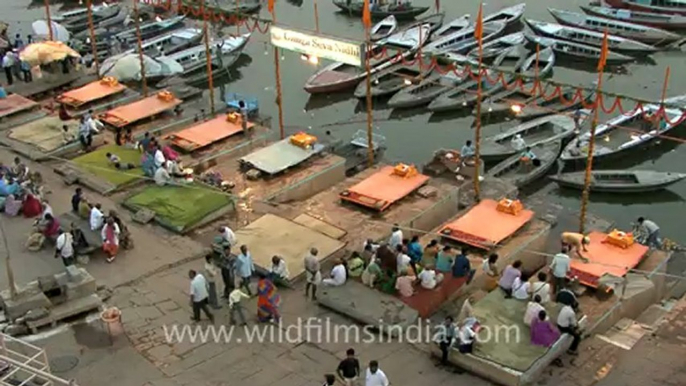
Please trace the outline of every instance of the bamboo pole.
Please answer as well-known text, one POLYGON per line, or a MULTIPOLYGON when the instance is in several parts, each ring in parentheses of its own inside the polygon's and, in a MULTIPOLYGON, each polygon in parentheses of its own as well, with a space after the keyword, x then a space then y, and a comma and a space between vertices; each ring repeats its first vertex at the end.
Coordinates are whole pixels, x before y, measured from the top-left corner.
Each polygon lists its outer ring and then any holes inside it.
POLYGON ((370 58, 372 54, 371 51, 371 35, 369 27, 365 27, 366 42, 365 47, 366 91, 367 124, 367 141, 368 161, 368 165, 371 169, 374 163, 373 129, 373 115, 372 106, 371 83, 371 67, 370 58))
POLYGON ((480 167, 481 163, 480 154, 481 128, 482 122, 481 123, 482 88, 482 75, 483 53, 483 40, 481 36, 478 41, 478 48, 479 58, 478 62, 477 91, 476 110, 475 145, 475 162, 474 185, 475 200, 478 202, 481 198, 480 173, 480 167))
MULTIPOLYGON (((279 128, 280 138, 283 139, 285 138, 285 132, 283 116, 282 99, 281 74, 279 53, 278 49, 275 45, 273 53, 274 54, 275 74, 276 79, 277 99, 277 103, 279 119, 279 128)), ((275 24, 277 23, 276 16, 276 12, 275 9, 272 13, 272 23, 275 24)))
POLYGON ((97 77, 100 78, 100 69, 98 56, 97 51, 96 37, 95 35, 93 19, 92 10, 92 0, 87 0, 88 20, 89 31, 90 33, 91 46, 96 72, 97 77))
POLYGON ((11 299, 15 299, 17 295, 17 290, 13 271, 10 260, 10 252, 5 231, 4 229, 3 222, 4 220, 0 219, 0 231, 2 234, 2 240, 6 256, 5 259, 5 265, 7 273, 7 277, 9 286, 10 295, 11 299))
POLYGON ((46 20, 48 28, 49 36, 49 40, 54 40, 52 24, 52 21, 50 11, 49 0, 44 0, 46 15, 46 20))
MULTIPOLYGON (((209 14, 205 10, 206 4, 206 0, 203 0, 202 7, 203 5, 203 28, 204 40, 206 59, 206 69, 208 78, 208 82, 210 105, 210 111, 213 116, 215 112, 215 100, 213 79, 212 62, 212 58, 210 46, 209 30, 208 25, 208 20, 209 14)), ((217 56, 219 56, 221 53, 218 48, 217 56)))
POLYGON ((142 47, 142 43, 140 27, 140 18, 138 6, 138 1, 134 0, 133 5, 135 21, 136 33, 137 44, 139 56, 139 60, 141 68, 141 74, 142 88, 144 97, 148 97, 148 90, 146 77, 145 70, 145 64, 143 51, 142 47))
POLYGON ((315 24, 316 32, 319 33, 320 31, 319 26, 318 7, 317 0, 314 0, 314 6, 315 24))

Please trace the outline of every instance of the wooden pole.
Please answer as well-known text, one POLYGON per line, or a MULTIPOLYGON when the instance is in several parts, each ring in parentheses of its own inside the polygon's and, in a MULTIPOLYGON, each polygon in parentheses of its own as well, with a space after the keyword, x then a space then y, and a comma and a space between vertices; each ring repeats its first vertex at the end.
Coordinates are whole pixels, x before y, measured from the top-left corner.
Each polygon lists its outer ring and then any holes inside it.
POLYGON ((140 27, 140 19, 138 5, 138 1, 134 0, 133 3, 135 21, 136 33, 137 44, 139 56, 139 60, 141 69, 141 74, 142 88, 144 97, 148 97, 148 90, 145 69, 144 52, 143 54, 142 41, 140 27))
MULTIPOLYGON (((210 105, 210 111, 213 116, 215 112, 215 100, 213 79, 212 62, 212 53, 210 47, 210 43, 208 23, 208 19, 210 16, 206 11, 205 13, 206 0, 203 0, 203 29, 204 39, 206 58, 206 69, 208 78, 208 82, 210 105)), ((218 49, 217 56, 221 55, 220 48, 216 48, 218 49)))
POLYGON ((100 71, 98 55, 97 50, 97 46, 93 20, 92 9, 92 0, 87 0, 88 18, 88 23, 90 35, 92 53, 95 66, 96 70, 97 77, 100 78, 100 71))
POLYGON ((482 76, 483 50, 482 37, 480 37, 478 41, 478 50, 479 56, 478 62, 477 91, 476 110, 475 145, 475 162, 474 185, 475 200, 478 202, 481 198, 480 175, 480 167, 481 163, 480 156, 481 126, 482 122, 481 121, 482 87, 482 76))
POLYGON ((6 235, 3 224, 2 224, 4 220, 0 219, 0 231, 2 234, 2 240, 6 256, 5 259, 5 263, 10 293, 10 296, 13 300, 17 295, 17 290, 13 271, 11 266, 10 257, 10 252, 8 244, 6 235))
POLYGON ((319 33, 320 31, 319 27, 318 8, 317 0, 314 0, 314 8, 315 20, 315 24, 316 32, 319 33))
POLYGON ((372 106, 371 83, 371 67, 370 58, 372 54, 370 27, 365 27, 366 42, 365 49, 366 90, 367 123, 367 140, 368 162, 368 166, 372 167, 374 163, 373 129, 373 115, 372 106))
POLYGON ((50 11, 49 0, 44 0, 46 15, 46 20, 48 28, 49 36, 49 40, 54 40, 52 24, 52 21, 50 11))
MULTIPOLYGON (((285 132, 283 116, 282 101, 281 73, 280 66, 280 61, 278 48, 275 45, 273 55, 274 53, 275 73, 276 80, 277 98, 278 115, 279 121, 279 126, 280 138, 283 139, 285 138, 285 132)), ((273 24, 276 24, 276 14, 275 9, 272 13, 272 20, 273 24)))

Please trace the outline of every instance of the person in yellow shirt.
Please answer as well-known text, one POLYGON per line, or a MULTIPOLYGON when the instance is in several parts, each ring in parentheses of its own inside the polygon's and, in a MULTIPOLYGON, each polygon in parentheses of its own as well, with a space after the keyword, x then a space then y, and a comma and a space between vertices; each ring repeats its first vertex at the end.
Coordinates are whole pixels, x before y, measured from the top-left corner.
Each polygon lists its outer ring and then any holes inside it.
POLYGON ((590 244, 590 238, 580 233, 572 232, 563 232, 561 236, 561 240, 562 244, 568 247, 570 254, 574 251, 580 259, 587 260, 582 254, 581 252, 588 252, 586 246, 590 244))

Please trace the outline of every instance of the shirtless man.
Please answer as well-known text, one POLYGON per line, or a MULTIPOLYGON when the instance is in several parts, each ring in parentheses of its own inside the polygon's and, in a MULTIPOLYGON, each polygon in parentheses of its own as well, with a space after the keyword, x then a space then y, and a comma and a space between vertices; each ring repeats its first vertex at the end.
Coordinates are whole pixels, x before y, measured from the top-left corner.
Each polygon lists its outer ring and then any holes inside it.
POLYGON ((588 259, 583 256, 581 252, 588 252, 586 245, 590 245, 590 238, 580 233, 572 232, 563 232, 561 236, 561 241, 563 245, 568 247, 570 254, 575 251, 578 256, 581 260, 587 261, 588 259))

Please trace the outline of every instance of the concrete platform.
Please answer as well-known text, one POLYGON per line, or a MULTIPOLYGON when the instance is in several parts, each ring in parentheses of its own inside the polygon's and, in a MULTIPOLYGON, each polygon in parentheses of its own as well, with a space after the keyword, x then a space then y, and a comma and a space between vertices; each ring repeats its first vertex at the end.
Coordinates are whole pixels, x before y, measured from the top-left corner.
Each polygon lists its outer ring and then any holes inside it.
POLYGON ((344 315, 370 328, 395 337, 400 335, 410 326, 416 323, 419 317, 418 313, 395 297, 367 287, 356 281, 350 280, 345 285, 338 287, 331 287, 321 286, 318 295, 319 304, 344 315))
POLYGON ((292 220, 296 223, 317 231, 332 238, 339 240, 345 236, 347 232, 346 231, 336 227, 321 220, 306 214, 303 214, 292 220))
POLYGON ((345 243, 327 236, 317 231, 275 215, 267 214, 235 232, 239 244, 248 246, 255 264, 267 272, 271 267, 271 260, 274 255, 279 255, 285 259, 291 276, 289 281, 295 281, 304 276, 303 259, 312 247, 318 248, 320 261, 323 261, 343 248, 345 243))
POLYGON ((87 248, 78 249, 76 253, 80 255, 88 255, 102 248, 102 237, 100 231, 91 231, 89 221, 80 217, 76 214, 72 212, 67 212, 58 216, 62 229, 71 229, 71 224, 74 224, 84 235, 89 245, 87 248))

